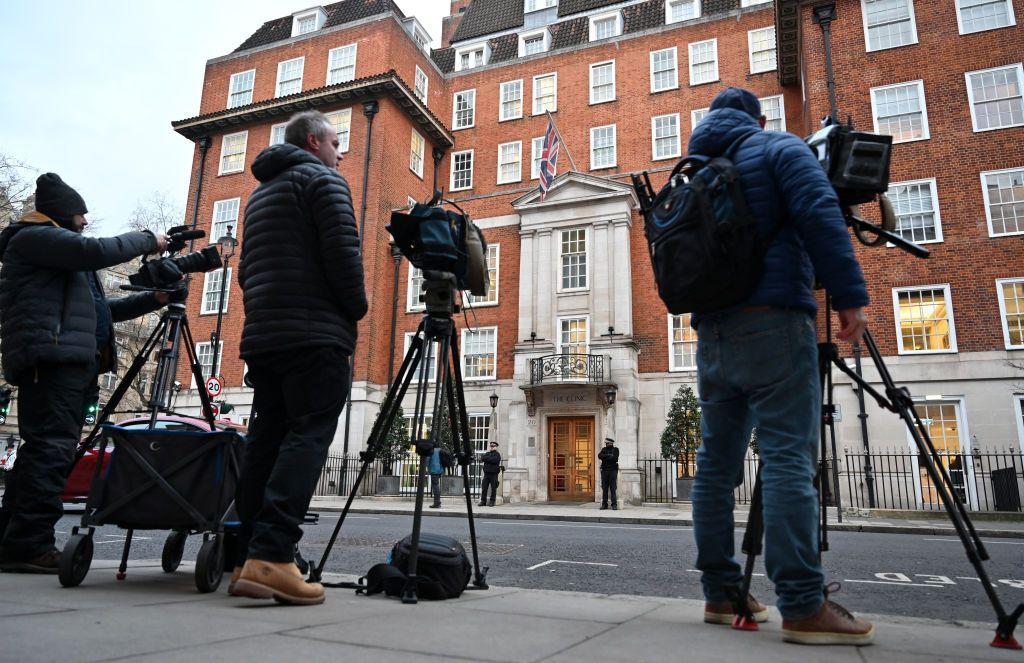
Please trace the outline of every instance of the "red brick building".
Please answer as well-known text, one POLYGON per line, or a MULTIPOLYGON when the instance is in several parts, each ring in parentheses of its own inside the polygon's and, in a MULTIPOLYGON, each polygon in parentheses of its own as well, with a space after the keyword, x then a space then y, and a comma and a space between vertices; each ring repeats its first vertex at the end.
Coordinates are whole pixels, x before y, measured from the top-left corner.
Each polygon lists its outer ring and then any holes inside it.
MULTIPOLYGON (((360 448, 423 307, 418 301, 419 275, 391 253, 385 226, 392 210, 429 197, 435 182, 474 217, 490 243, 493 290, 460 319, 468 406, 479 445, 495 434, 508 461, 503 490, 509 499, 594 499, 596 446, 606 435, 617 439, 622 455, 620 486, 630 500, 641 495, 636 459, 655 455, 669 401, 680 385, 694 383, 695 341, 686 316, 669 316, 656 294, 629 175, 645 169, 663 182, 714 96, 728 84, 751 88, 762 100, 771 129, 809 135, 829 111, 823 38, 810 4, 792 0, 455 0, 442 28, 443 48, 431 51, 425 28, 387 0, 346 0, 266 22, 233 53, 208 61, 199 116, 173 123, 175 130, 196 143, 189 211, 215 240, 229 224, 238 230, 247 197, 256 184, 247 169, 259 151, 276 140, 290 113, 313 107, 328 113, 348 151, 340 170, 350 183, 363 235, 370 313, 360 327, 351 420, 340 423, 337 444, 360 448), (544 202, 537 193, 537 164, 550 113, 564 139, 558 177, 544 202)), ((926 261, 913 260, 895 248, 858 249, 870 284, 872 326, 897 380, 922 397, 922 410, 937 444, 954 451, 1021 445, 1024 374, 1010 363, 1024 361, 1024 30, 1011 0, 838 0, 831 29, 838 107, 858 128, 892 134, 895 140, 891 192, 902 236, 925 244, 934 254, 926 261)), ((240 291, 230 278, 222 368, 228 398, 245 416, 250 400, 237 352, 242 319, 240 291)), ((189 301, 196 338, 205 339, 213 328, 221 277, 210 274, 189 301)), ((840 446, 859 451, 862 443, 854 393, 839 381, 840 446)), ((901 423, 868 404, 871 444, 909 449, 901 423)), ((213 357, 207 342, 198 348, 208 371, 213 357)))

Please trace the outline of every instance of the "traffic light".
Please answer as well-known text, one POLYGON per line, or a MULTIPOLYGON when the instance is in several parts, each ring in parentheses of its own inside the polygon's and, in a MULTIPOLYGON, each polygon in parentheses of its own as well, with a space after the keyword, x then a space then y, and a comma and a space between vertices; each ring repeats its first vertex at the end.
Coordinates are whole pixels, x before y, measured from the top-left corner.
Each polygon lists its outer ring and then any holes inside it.
POLYGON ((12 390, 9 388, 0 389, 0 425, 4 425, 10 410, 12 395, 12 390))
POLYGON ((86 404, 84 421, 85 425, 93 425, 96 423, 97 415, 99 408, 98 400, 92 400, 86 404))

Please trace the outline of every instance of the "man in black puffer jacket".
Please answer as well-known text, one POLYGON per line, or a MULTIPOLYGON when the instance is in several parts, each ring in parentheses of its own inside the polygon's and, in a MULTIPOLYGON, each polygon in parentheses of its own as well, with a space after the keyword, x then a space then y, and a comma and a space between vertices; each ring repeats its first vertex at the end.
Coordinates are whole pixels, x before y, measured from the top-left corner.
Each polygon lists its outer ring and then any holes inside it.
POLYGON ((252 171, 260 183, 246 204, 239 282, 244 294, 245 320, 240 348, 254 386, 253 419, 242 469, 236 504, 242 521, 240 549, 246 553, 244 567, 236 567, 228 593, 295 604, 323 603, 323 586, 305 583, 293 561, 294 548, 303 533, 300 528, 327 455, 350 385, 350 358, 356 346, 357 323, 367 312, 360 244, 348 185, 336 169, 341 158, 337 133, 322 112, 308 111, 293 116, 285 130, 285 143, 267 148, 254 161, 252 171))
POLYGON ((56 175, 48 172, 37 179, 36 209, 0 233, 0 348, 5 379, 19 388, 19 433, 24 442, 14 471, 9 478, 0 510, 0 570, 45 573, 56 573, 57 552, 54 548, 54 525, 63 513, 60 497, 83 423, 87 393, 95 394, 98 373, 115 370, 116 356, 113 323, 149 313, 167 302, 166 295, 143 294, 107 301, 94 272, 167 247, 166 236, 134 231, 116 237, 99 239, 83 236, 87 210, 83 198, 56 175))

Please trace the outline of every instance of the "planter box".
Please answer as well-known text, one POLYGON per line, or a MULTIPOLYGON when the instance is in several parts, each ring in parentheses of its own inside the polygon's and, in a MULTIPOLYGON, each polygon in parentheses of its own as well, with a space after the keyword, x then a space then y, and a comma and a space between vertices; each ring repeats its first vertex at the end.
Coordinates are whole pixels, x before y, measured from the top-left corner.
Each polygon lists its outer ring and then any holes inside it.
POLYGON ((376 484, 376 494, 381 495, 398 495, 399 493, 401 477, 394 475, 390 475, 388 476, 378 476, 376 484))
POLYGON ((691 497, 694 480, 694 478, 691 477, 687 478, 676 478, 676 495, 675 499, 681 501, 691 501, 693 497, 691 497))

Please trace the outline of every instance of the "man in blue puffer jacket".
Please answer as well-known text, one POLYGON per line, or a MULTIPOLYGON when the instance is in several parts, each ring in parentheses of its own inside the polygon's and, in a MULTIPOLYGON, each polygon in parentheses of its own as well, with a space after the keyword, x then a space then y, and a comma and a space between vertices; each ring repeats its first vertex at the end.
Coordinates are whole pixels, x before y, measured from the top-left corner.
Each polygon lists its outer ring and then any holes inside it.
MULTIPOLYGON (((725 588, 741 584, 742 571, 734 556, 733 488, 740 473, 752 426, 756 422, 761 456, 765 527, 765 565, 778 593, 784 640, 808 644, 869 644, 874 627, 826 598, 818 550, 816 493, 814 488, 821 409, 813 286, 816 276, 831 295, 840 320, 839 339, 858 342, 866 326, 867 292, 836 195, 814 155, 798 137, 788 133, 765 131, 759 100, 748 90, 729 88, 716 97, 707 116, 695 128, 687 148, 690 155, 720 156, 739 139, 744 139, 731 155, 748 203, 763 237, 776 237, 766 253, 762 278, 750 297, 738 306, 699 317, 696 321, 698 337, 698 372, 703 437, 693 494, 695 535, 706 603, 705 622, 730 624, 733 610, 725 588)), ((767 619, 767 609, 751 598, 751 609, 759 620, 767 619)))

